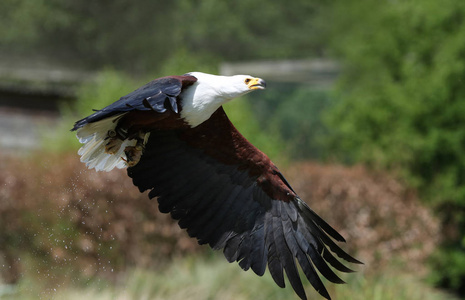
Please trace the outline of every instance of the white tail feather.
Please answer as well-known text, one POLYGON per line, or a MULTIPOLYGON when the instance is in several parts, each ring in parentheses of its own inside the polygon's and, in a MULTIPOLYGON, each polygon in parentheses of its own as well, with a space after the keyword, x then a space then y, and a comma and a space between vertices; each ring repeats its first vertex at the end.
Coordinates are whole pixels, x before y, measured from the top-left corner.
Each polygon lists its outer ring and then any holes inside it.
POLYGON ((127 167, 126 159, 126 155, 124 152, 125 148, 129 146, 133 146, 136 144, 136 140, 124 140, 118 150, 113 154, 108 153, 104 150, 107 143, 108 133, 111 130, 115 130, 117 120, 123 115, 119 115, 112 118, 105 119, 97 122, 87 124, 77 130, 77 136, 80 142, 84 144, 79 150, 78 153, 81 157, 81 162, 84 162, 89 169, 95 168, 98 171, 109 171, 115 168, 122 168, 127 167))

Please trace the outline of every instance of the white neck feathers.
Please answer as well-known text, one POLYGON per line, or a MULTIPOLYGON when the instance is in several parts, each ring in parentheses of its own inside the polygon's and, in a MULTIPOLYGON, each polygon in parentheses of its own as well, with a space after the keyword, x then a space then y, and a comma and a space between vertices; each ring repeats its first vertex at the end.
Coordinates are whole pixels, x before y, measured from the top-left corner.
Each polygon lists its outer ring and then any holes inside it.
POLYGON ((196 72, 188 73, 197 78, 197 82, 184 90, 181 95, 182 103, 182 107, 181 116, 191 127, 195 127, 199 125, 210 118, 213 113, 221 106, 232 99, 247 93, 250 91, 241 78, 237 78, 237 76, 219 76, 196 72))

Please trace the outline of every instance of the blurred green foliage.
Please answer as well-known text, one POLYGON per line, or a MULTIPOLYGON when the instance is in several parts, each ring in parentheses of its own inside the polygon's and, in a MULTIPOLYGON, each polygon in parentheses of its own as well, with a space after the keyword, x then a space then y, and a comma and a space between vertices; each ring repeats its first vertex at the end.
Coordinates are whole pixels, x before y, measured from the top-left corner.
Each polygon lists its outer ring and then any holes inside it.
MULTIPOLYGON (((284 153, 286 149, 284 142, 279 135, 274 135, 267 131, 263 130, 255 115, 250 100, 245 98, 233 100, 225 105, 225 111, 233 124, 252 144, 265 153, 274 161, 277 163, 286 163, 287 157, 284 153)), ((254 95, 261 94, 260 92, 254 92, 254 95)))
POLYGON ((336 1, 331 12, 332 18, 338 22, 332 29, 331 36, 336 54, 343 60, 344 74, 337 91, 338 104, 327 114, 327 122, 333 133, 328 142, 328 148, 334 150, 340 159, 350 162, 363 162, 379 168, 392 170, 400 175, 408 182, 418 188, 423 198, 433 204, 444 223, 445 246, 433 263, 436 282, 465 294, 465 246, 462 242, 465 232, 465 45, 465 2, 460 0, 434 1, 384 1, 362 0, 357 2, 336 1))
MULTIPOLYGON (((188 256, 177 259, 171 264, 153 271, 142 269, 136 269, 128 271, 126 276, 121 277, 118 285, 109 285, 104 280, 91 282, 84 287, 77 288, 66 286, 58 288, 56 292, 44 292, 39 282, 23 279, 16 290, 13 290, 2 298, 6 300, 35 300, 39 296, 49 299, 57 299, 78 300, 84 297, 89 300, 131 299, 136 300, 148 299, 159 300, 171 300, 188 299, 193 300, 216 299, 265 300, 298 299, 286 281, 286 288, 282 289, 277 286, 268 271, 261 277, 256 276, 253 272, 244 272, 235 265, 226 263, 221 257, 210 255, 188 256)), ((362 273, 357 273, 347 276, 347 284, 334 285, 328 283, 327 287, 333 299, 340 299, 409 300, 456 300, 453 296, 441 291, 434 290, 414 276, 403 274, 393 270, 376 270, 376 274, 362 273)), ((308 283, 303 283, 309 299, 323 299, 308 283)))
POLYGON ((141 0, 129 2, 125 0, 101 1, 84 0, 80 1, 54 0, 2 0, 0 4, 0 49, 32 55, 40 52, 58 59, 77 62, 91 68, 98 68, 109 65, 131 71, 145 72, 159 71, 166 61, 179 56, 180 51, 203 58, 207 58, 211 65, 216 67, 218 60, 238 60, 263 58, 306 57, 322 52, 322 45, 319 40, 317 18, 313 18, 323 4, 315 1, 297 0, 292 1, 278 0, 266 3, 246 0, 228 1, 204 0, 184 0, 162 1, 141 0))
POLYGON ((248 96, 250 104, 253 110, 255 118, 258 119, 261 129, 265 131, 268 135, 278 137, 285 143, 282 147, 286 150, 287 155, 293 160, 312 159, 321 159, 326 156, 322 138, 328 134, 327 126, 323 122, 322 117, 322 113, 330 108, 334 103, 329 91, 324 89, 303 84, 293 84, 287 83, 269 82, 266 92, 258 93, 248 96))

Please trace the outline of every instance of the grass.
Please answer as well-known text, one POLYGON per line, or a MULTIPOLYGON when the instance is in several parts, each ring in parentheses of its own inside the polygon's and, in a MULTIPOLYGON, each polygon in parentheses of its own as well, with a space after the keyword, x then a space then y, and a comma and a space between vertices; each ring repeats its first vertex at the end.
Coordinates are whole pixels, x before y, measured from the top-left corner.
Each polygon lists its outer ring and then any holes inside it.
MULTIPOLYGON (((76 300, 80 299, 119 300, 170 300, 193 299, 251 300, 298 299, 289 285, 284 289, 278 288, 268 272, 261 278, 249 271, 244 273, 236 264, 228 264, 218 254, 206 257, 189 257, 180 259, 161 270, 134 270, 129 272, 115 284, 110 284, 102 280, 94 281, 78 287, 53 287, 43 288, 40 283, 24 279, 17 287, 5 286, 0 286, 0 299, 5 300, 16 299, 21 300, 38 299, 63 299, 76 300)), ((326 284, 333 299, 407 300, 432 300, 455 299, 452 296, 428 286, 412 274, 405 274, 395 270, 382 270, 370 275, 362 271, 342 276, 348 283, 343 285, 326 284)), ((307 283, 306 290, 309 299, 323 299, 307 283)))

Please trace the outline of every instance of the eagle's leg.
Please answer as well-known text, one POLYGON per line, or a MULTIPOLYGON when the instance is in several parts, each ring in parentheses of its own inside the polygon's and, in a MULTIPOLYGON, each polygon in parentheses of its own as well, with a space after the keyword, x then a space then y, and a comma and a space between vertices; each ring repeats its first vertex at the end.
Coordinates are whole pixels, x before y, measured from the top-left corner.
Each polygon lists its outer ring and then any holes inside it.
POLYGON ((105 146, 105 152, 112 155, 116 154, 120 148, 124 139, 124 138, 117 134, 118 133, 114 130, 109 130, 106 138, 107 142, 105 146))
POLYGON ((141 157, 143 153, 145 142, 146 144, 147 137, 145 133, 140 132, 136 138, 135 137, 136 143, 134 146, 127 146, 124 151, 126 158, 125 160, 129 167, 131 167, 135 165, 139 162, 141 157))

